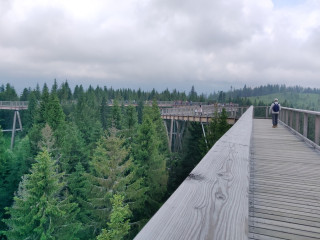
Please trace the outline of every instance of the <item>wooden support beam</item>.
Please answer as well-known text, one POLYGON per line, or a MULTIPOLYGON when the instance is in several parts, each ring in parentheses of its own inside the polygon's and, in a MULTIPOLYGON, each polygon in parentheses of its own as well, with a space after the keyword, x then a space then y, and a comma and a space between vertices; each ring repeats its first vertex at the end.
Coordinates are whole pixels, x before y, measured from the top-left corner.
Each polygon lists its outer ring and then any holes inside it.
POLYGON ((170 142, 168 129, 167 125, 166 120, 163 120, 163 121, 166 131, 167 138, 169 151, 171 152, 171 147, 170 142))
POLYGON ((16 110, 14 113, 13 127, 12 130, 11 145, 11 149, 13 149, 14 145, 15 136, 16 126, 17 112, 16 110))
POLYGON ((173 129, 173 123, 174 119, 172 118, 171 120, 170 129, 169 144, 169 148, 171 152, 172 149, 172 143, 173 129))
POLYGON ((23 131, 22 125, 22 121, 21 120, 19 111, 15 111, 17 112, 17 116, 19 124, 19 127, 21 127, 17 130, 23 131))

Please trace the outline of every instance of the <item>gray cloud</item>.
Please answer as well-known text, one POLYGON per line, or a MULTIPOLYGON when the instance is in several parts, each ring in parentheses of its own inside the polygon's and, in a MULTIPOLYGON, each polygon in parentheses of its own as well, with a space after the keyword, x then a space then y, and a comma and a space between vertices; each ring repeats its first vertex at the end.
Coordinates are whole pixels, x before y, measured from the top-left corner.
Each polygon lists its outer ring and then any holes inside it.
POLYGON ((271 0, 249 1, 245 0, 217 1, 206 0, 194 1, 163 0, 127 1, 123 3, 115 0, 103 1, 93 0, 89 2, 65 1, 37 1, 30 3, 20 0, 0 1, 0 81, 4 83, 8 82, 25 87, 38 81, 41 85, 45 81, 49 83, 55 78, 62 81, 68 79, 71 83, 128 87, 149 89, 153 87, 187 90, 194 84, 199 91, 227 90, 231 86, 256 85, 274 83, 291 85, 303 83, 312 87, 317 87, 320 74, 319 48, 320 32, 320 10, 318 2, 310 0, 301 5, 275 8, 271 0))

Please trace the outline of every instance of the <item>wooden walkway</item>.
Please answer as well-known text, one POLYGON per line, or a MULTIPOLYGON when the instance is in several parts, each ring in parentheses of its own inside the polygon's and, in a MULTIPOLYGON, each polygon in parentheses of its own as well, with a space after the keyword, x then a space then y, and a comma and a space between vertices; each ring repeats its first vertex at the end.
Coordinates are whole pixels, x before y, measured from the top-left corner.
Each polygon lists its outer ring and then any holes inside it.
POLYGON ((249 201, 249 239, 264 240, 286 239, 299 240, 311 240, 320 239, 320 153, 307 145, 288 130, 281 125, 273 130, 271 120, 263 120, 255 119, 253 123, 253 134, 251 144, 250 182, 249 201))

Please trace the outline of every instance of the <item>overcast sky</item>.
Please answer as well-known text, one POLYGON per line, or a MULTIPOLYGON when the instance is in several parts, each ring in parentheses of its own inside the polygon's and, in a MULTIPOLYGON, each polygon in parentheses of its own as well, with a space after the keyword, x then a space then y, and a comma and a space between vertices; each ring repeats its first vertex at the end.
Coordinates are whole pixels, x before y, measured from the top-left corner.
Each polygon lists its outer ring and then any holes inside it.
POLYGON ((82 84, 86 87, 90 84, 118 88, 150 89, 155 88, 160 91, 166 88, 190 91, 193 84, 198 92, 210 92, 229 89, 233 87, 254 86, 277 83, 281 84, 320 87, 320 0, 152 0, 0 0, 0 84, 10 82, 19 92, 25 87, 35 87, 38 82, 42 88, 44 82, 51 86, 55 78, 60 83, 67 79, 70 85, 82 84))

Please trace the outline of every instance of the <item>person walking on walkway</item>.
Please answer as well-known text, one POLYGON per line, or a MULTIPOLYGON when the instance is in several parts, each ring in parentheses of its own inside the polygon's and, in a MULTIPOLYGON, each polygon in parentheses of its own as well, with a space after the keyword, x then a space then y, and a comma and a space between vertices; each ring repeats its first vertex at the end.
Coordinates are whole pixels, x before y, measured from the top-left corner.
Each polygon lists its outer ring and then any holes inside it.
POLYGON ((273 103, 271 105, 269 111, 270 114, 272 114, 272 120, 273 126, 271 127, 276 128, 278 124, 278 119, 279 113, 281 109, 281 107, 279 103, 278 104, 278 100, 279 99, 275 98, 273 103))

